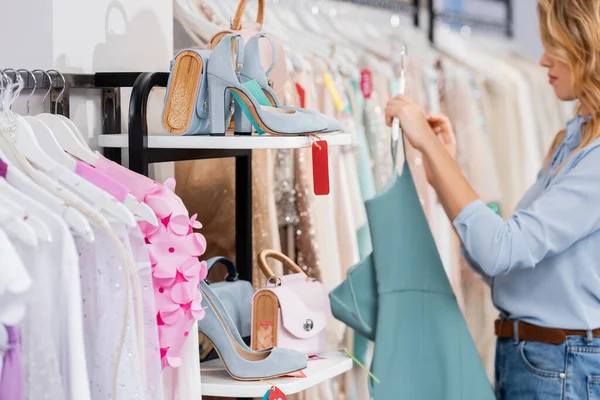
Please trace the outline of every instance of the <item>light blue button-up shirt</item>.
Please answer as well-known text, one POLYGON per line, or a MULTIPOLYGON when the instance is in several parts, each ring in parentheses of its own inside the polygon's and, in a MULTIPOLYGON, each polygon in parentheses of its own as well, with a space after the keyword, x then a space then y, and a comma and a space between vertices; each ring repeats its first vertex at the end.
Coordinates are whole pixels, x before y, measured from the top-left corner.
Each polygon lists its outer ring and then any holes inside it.
POLYGON ((464 245, 464 252, 471 264, 491 285, 494 304, 508 319, 519 319, 536 325, 555 328, 584 330, 600 328, 600 139, 571 155, 580 143, 581 126, 587 121, 582 117, 577 117, 567 123, 565 139, 554 154, 550 166, 541 171, 536 182, 519 203, 511 220, 504 220, 478 200, 465 207, 453 223, 464 245), (563 168, 556 172, 561 163, 563 168))

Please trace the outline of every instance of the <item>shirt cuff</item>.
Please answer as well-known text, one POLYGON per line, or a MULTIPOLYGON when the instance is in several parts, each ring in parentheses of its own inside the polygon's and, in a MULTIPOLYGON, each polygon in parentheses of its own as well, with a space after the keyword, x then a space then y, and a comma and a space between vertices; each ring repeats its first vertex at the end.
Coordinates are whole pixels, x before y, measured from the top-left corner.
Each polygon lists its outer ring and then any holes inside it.
POLYGON ((479 210, 483 208, 488 208, 481 198, 470 203, 465 207, 463 209, 455 219, 453 222, 453 224, 457 230, 461 225, 466 223, 469 218, 479 210))
POLYGON ((460 248, 460 252, 471 269, 475 273, 481 277, 483 281, 491 287, 492 282, 492 278, 487 275, 483 270, 470 256, 466 250, 462 245, 460 248))

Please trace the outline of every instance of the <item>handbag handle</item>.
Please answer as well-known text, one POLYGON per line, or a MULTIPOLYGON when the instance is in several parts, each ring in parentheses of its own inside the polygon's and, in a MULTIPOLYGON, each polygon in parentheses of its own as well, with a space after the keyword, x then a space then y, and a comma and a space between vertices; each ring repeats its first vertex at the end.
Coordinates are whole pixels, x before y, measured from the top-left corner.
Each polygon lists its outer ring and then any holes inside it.
MULTIPOLYGON (((231 29, 238 31, 242 29, 242 19, 248 0, 240 0, 235 16, 231 23, 231 29)), ((256 23, 262 26, 264 21, 264 16, 265 0, 258 0, 258 12, 257 16, 256 23)))
POLYGON ((270 268, 267 263, 267 258, 272 258, 277 260, 283 263, 287 267, 291 270, 296 273, 302 273, 306 275, 306 273, 293 261, 290 258, 283 254, 274 250, 264 250, 259 253, 258 258, 258 262, 259 266, 263 273, 267 278, 275 277, 276 276, 270 268))
POLYGON ((207 262, 207 268, 209 273, 215 264, 220 263, 226 267, 227 271, 227 275, 224 281, 230 282, 234 282, 238 280, 239 276, 235 264, 229 259, 225 257, 221 256, 210 258, 207 262))

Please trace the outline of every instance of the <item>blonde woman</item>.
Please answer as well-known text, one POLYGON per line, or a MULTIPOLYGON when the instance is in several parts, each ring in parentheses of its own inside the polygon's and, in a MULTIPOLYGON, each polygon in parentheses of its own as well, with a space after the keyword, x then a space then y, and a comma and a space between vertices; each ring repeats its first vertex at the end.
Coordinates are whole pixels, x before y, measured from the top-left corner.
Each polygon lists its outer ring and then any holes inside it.
POLYGON ((563 101, 579 100, 578 113, 556 137, 535 184, 523 197, 511 219, 503 220, 482 202, 461 173, 454 159, 453 132, 448 120, 440 116, 425 117, 416 104, 401 96, 389 102, 385 115, 390 126, 393 117, 399 117, 404 133, 413 146, 423 152, 427 165, 429 179, 463 243, 465 253, 473 268, 492 284, 494 304, 501 310, 501 319, 497 321, 496 391, 500 400, 600 399, 600 0, 538 0, 540 31, 545 50, 540 64, 548 70, 549 81, 558 97, 563 101))

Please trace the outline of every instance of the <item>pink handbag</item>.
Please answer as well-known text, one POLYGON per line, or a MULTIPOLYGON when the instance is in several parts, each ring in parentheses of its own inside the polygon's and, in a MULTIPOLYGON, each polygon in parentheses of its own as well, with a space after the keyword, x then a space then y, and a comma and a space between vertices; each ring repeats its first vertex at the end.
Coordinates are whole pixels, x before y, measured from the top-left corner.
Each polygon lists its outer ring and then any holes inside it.
POLYGON ((267 286, 254 294, 252 302, 252 349, 257 351, 275 347, 287 348, 306 353, 308 356, 320 354, 325 350, 326 338, 325 328, 331 316, 331 311, 328 293, 323 284, 315 279, 308 277, 296 263, 286 256, 273 250, 263 250, 258 257, 259 266, 267 278, 267 286), (273 258, 280 261, 295 273, 279 277, 275 276, 267 264, 266 258, 273 258))

